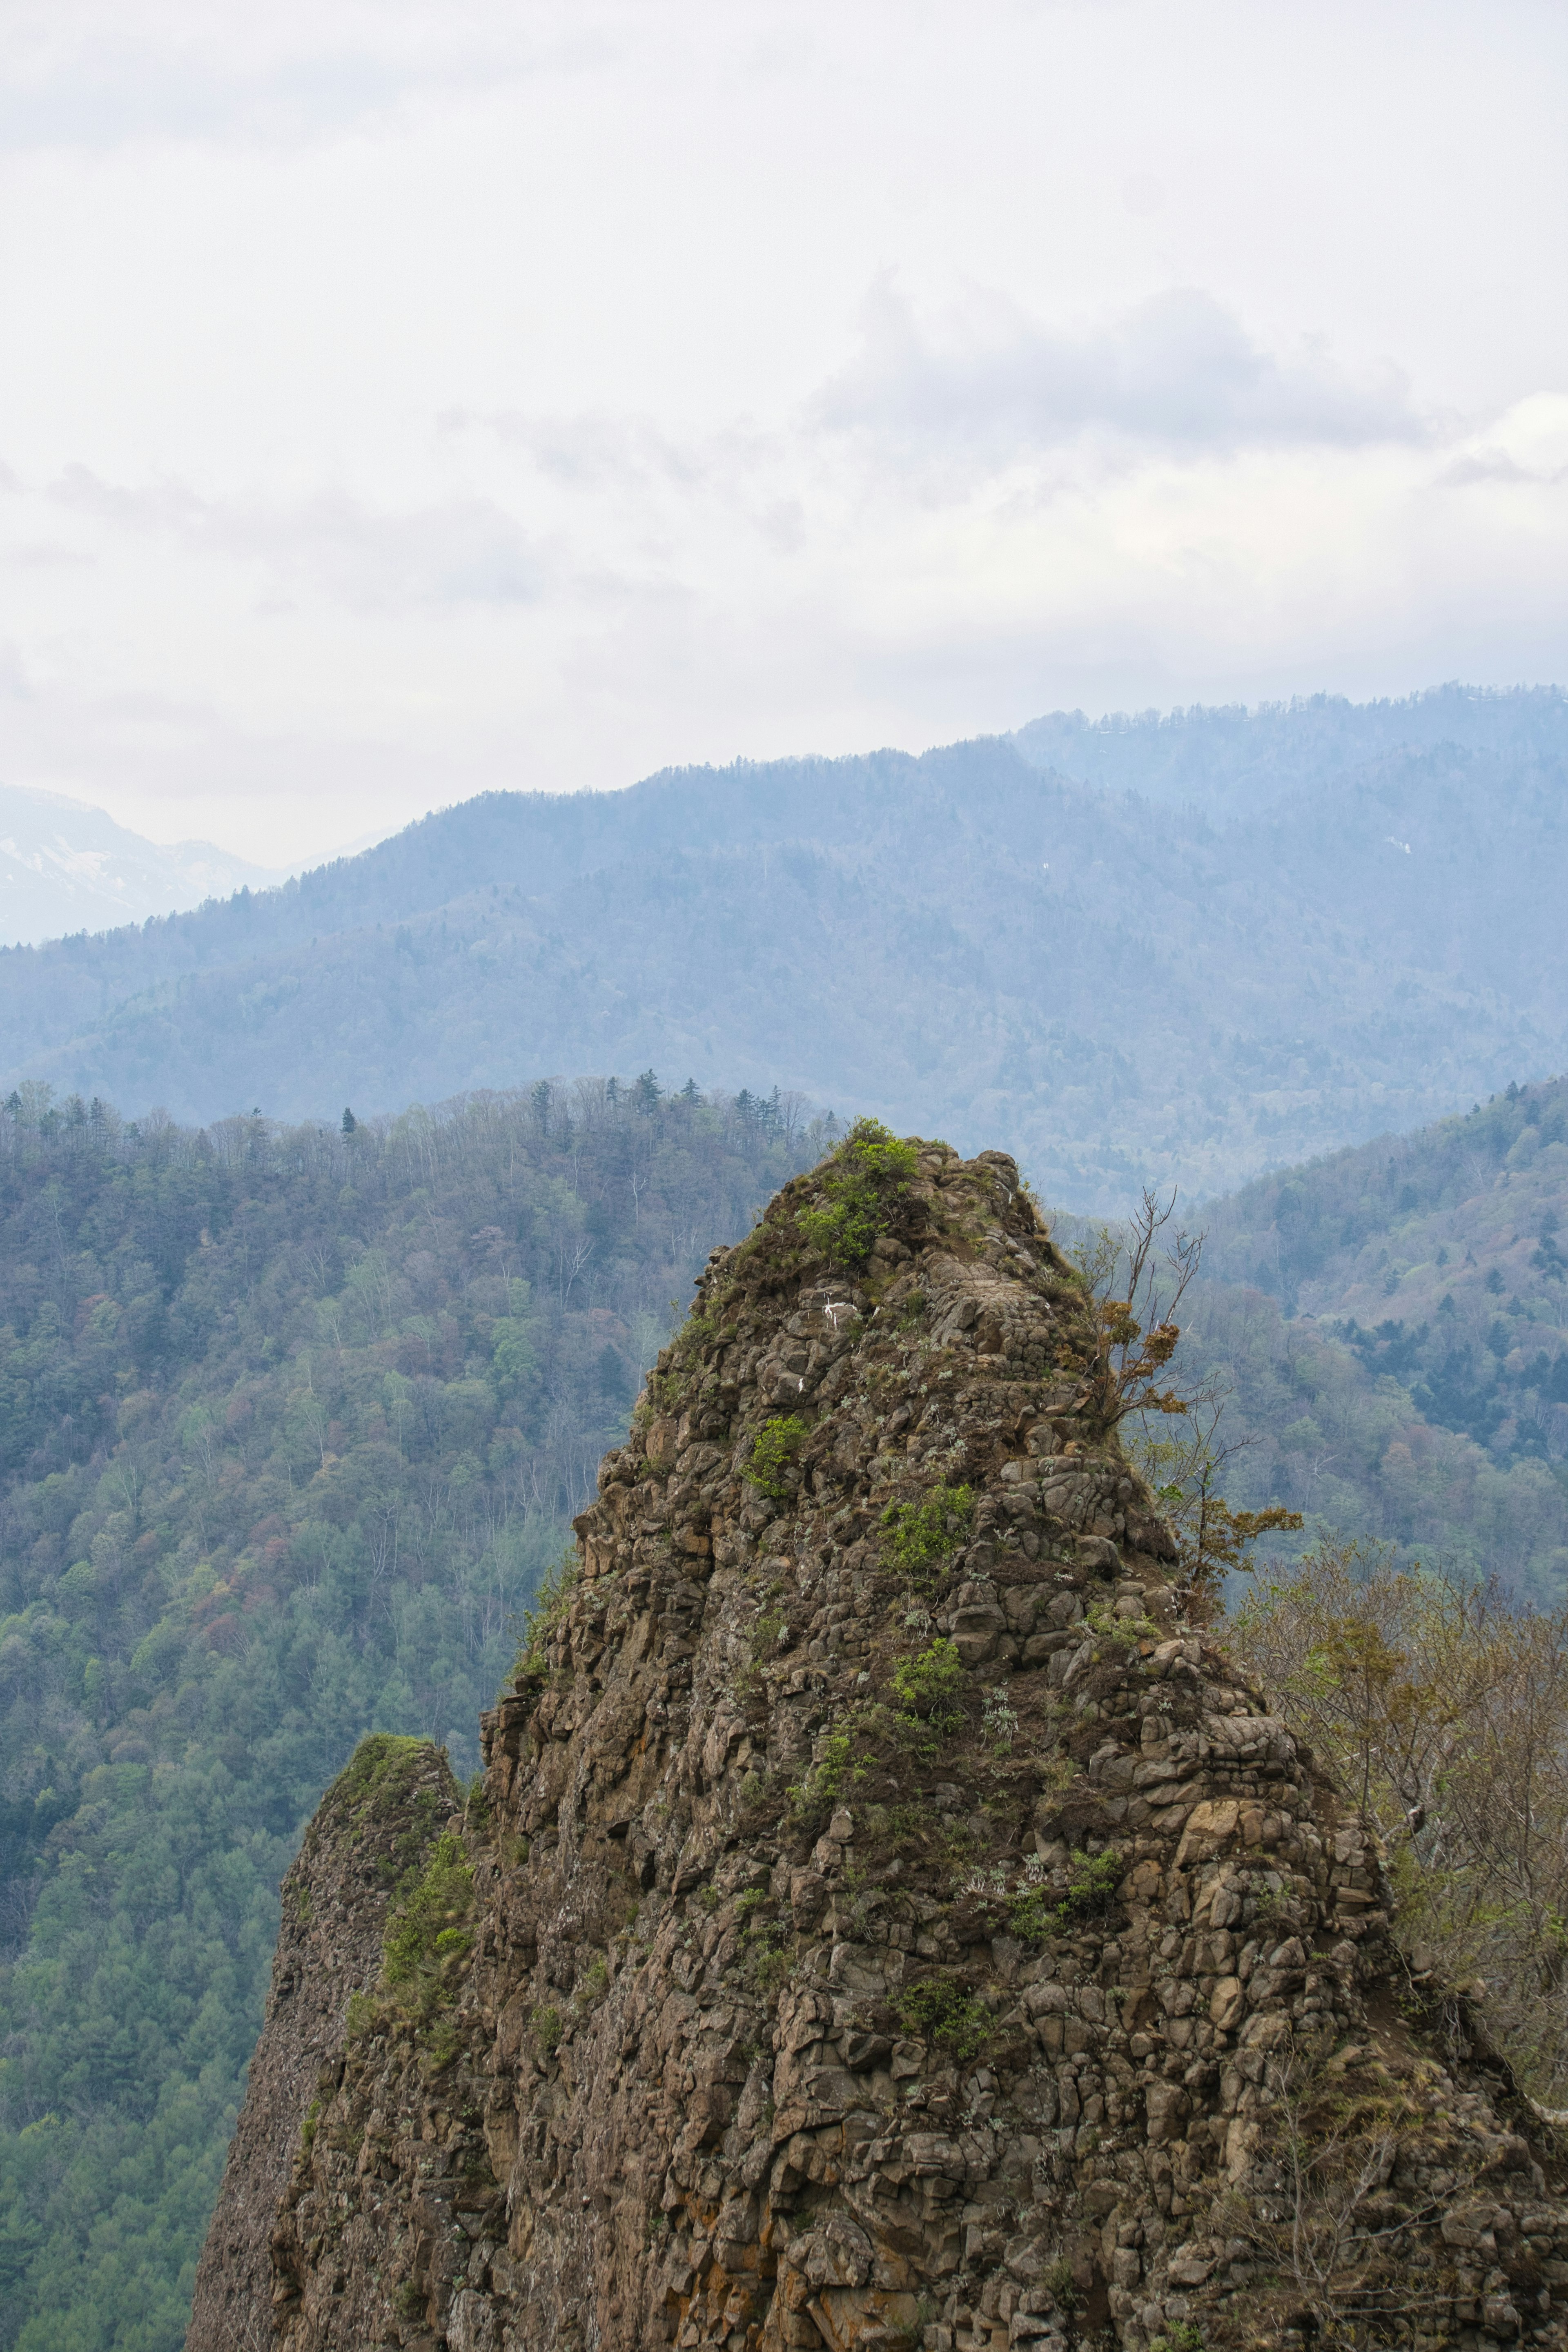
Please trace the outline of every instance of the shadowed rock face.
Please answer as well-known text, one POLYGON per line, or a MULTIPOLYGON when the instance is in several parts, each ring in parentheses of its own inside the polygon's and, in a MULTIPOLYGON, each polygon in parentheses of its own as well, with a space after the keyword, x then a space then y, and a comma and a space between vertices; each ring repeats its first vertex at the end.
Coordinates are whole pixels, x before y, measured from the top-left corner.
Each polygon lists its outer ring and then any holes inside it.
POLYGON ((261 2352, 274 2343, 272 2237, 308 2117, 342 2077, 348 2001, 378 1981, 389 1899, 408 1871, 423 1866, 430 1843, 462 1797, 441 1753, 423 1741, 369 1738, 322 1801, 282 1886, 282 1916, 263 2032, 249 2070, 247 2096, 197 2273, 186 2352, 261 2352))
POLYGON ((578 1530, 580 1571, 485 1727, 486 1775, 460 1825, 399 1876, 379 1990, 344 2017, 342 1988, 365 1983, 374 1918, 328 1864, 356 1869, 335 1790, 313 1835, 312 1904, 343 1903, 342 1951, 284 1932, 279 1971, 321 1970, 320 2030, 302 2037, 277 1989, 203 2272, 192 2347, 276 2340, 297 2352, 800 2347, 1237 2346, 1568 2341, 1568 2212, 1501 2062, 1481 2062, 1460 2004, 1423 2015, 1391 1944, 1381 1858, 1266 1703, 1176 1611, 1170 1537, 1092 1411, 1095 1318, 1004 1157, 923 1146, 863 1272, 844 1276, 810 1247, 797 1212, 826 1204, 825 1171, 788 1186, 742 1249, 717 1255, 578 1530))

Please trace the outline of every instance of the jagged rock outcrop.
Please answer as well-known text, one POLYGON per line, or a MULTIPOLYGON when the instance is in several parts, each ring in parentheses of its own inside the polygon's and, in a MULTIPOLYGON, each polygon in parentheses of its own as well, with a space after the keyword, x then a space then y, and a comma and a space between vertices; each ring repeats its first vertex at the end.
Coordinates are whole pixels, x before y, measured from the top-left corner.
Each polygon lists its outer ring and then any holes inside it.
MULTIPOLYGON (((1352 1811, 1172 1592, 1173 1541, 1107 1428, 1095 1316, 1005 1157, 924 1146, 796 1179, 738 1251, 716 1253, 578 1531, 578 1567, 485 1728, 485 1781, 394 1899, 379 1988, 343 2016, 270 2227, 264 2296, 253 2235, 231 2299, 290 2352, 808 2347, 1195 2347, 1568 2342, 1568 2222, 1551 2140, 1466 2033, 1463 2004, 1421 1996, 1397 1961, 1381 1862, 1352 1811)), ((283 2130, 276 2099, 261 2133, 247 2105, 205 2273, 193 2352, 251 2338, 199 2332, 237 2240, 223 2216, 258 2211, 265 2184, 233 2182, 283 2130)), ((251 2091, 274 2079, 277 1993, 251 2091)))
POLYGON ((272 2240, 295 2161, 314 2129, 321 2104, 342 2079, 348 2003, 377 1985, 390 1900, 408 1874, 424 1871, 432 1843, 462 1798, 443 1754, 426 1742, 375 1737, 363 1742, 317 1811, 281 1888, 281 1919, 263 2032, 248 2074, 247 2092, 197 2273, 186 2352, 260 2352, 274 2342, 272 2240))

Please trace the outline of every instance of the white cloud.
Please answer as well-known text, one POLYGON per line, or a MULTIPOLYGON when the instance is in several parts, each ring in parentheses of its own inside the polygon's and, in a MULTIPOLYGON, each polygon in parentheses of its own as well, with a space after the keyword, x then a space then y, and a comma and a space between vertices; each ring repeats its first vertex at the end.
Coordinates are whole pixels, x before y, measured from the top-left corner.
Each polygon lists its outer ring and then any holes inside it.
POLYGON ((1094 707, 1551 676, 1563 643, 1568 317, 1556 299, 1567 17, 1531 0, 1485 12, 1435 0, 1416 45, 1403 0, 1321 0, 1308 43, 1285 0, 829 3, 819 0, 289 0, 249 11, 201 0, 16 0, 0 78, 0 303, 9 327, 0 537, 6 778, 96 800, 151 836, 210 835, 270 864, 490 784, 609 785, 675 760, 935 740, 1016 723, 1060 701, 1094 707))
POLYGON ((7 10, 8 69, 0 84, 0 147, 105 149, 153 140, 212 142, 239 140, 295 145, 388 115, 401 106, 527 74, 555 74, 594 60, 614 35, 616 11, 601 7, 599 28, 548 0, 526 12, 485 1, 433 8, 417 0, 340 0, 323 6, 278 0, 265 9, 215 8, 203 0, 19 0, 7 10))
POLYGON ((134 489, 106 483, 83 466, 73 465, 48 489, 58 506, 105 524, 112 533, 157 534, 217 562, 231 558, 263 571, 278 587, 310 587, 355 610, 384 611, 428 604, 515 604, 541 594, 544 576, 537 554, 518 525, 490 501, 452 500, 409 512, 378 510, 338 488, 288 506, 250 505, 205 498, 178 481, 134 489))
POLYGON ((1568 483, 1568 395, 1538 394, 1517 404, 1463 444, 1437 477, 1441 487, 1463 488, 1485 483, 1553 488, 1568 483))
POLYGON ((1355 382, 1312 343, 1283 358, 1265 351, 1231 311, 1202 289, 1176 288, 1151 296, 1130 310, 1077 333, 1042 325, 1003 297, 975 289, 932 331, 923 327, 897 287, 883 279, 867 300, 860 352, 815 398, 811 413, 822 425, 946 450, 967 446, 995 460, 1034 449, 1048 449, 1095 433, 1180 450, 1228 449, 1261 443, 1352 446, 1426 437, 1402 376, 1386 364, 1355 382))

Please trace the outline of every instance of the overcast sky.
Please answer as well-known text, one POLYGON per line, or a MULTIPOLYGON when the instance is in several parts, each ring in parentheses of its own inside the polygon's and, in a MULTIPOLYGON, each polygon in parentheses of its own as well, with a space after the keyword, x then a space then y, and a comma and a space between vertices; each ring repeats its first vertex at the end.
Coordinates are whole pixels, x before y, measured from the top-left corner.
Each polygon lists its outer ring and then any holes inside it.
POLYGON ((74 793, 159 839, 201 835, 274 865, 317 854, 482 788, 616 786, 670 762, 932 742, 1013 727, 1039 712, 1564 678, 1568 591, 1568 301, 1564 301, 1568 16, 1558 1, 1319 0, 0 0, 0 780, 74 793))

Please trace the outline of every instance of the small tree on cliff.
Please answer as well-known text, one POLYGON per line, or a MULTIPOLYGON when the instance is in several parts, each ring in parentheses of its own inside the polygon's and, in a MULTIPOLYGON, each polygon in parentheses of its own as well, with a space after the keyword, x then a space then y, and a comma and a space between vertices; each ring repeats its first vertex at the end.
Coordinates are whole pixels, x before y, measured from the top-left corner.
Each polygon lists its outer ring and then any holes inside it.
POLYGON ((1277 1506, 1253 1512, 1233 1507, 1221 1493, 1226 1469, 1241 1449, 1225 1443, 1221 1432, 1227 1388, 1219 1381, 1186 1382, 1175 1360, 1181 1332, 1176 1312, 1199 1270, 1205 1237, 1178 1226, 1167 1241, 1177 1195, 1162 1203, 1157 1192, 1145 1187, 1138 1211, 1121 1231, 1102 1225, 1083 1263, 1094 1303, 1095 1361, 1085 1399, 1089 1411, 1106 1428, 1128 1422, 1126 1448, 1164 1509, 1179 1544, 1176 1585, 1190 1607, 1212 1611, 1228 1574, 1247 1569, 1247 1550, 1265 1533, 1300 1528, 1301 1515, 1277 1506))

